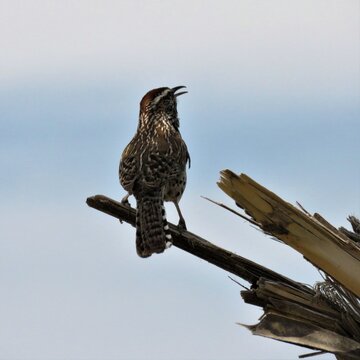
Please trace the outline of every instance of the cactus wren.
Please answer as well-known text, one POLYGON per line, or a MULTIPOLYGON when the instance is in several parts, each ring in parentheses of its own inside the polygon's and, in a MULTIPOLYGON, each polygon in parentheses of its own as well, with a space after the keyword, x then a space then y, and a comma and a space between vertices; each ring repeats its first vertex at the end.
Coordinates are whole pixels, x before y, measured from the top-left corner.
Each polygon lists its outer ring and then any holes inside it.
POLYGON ((127 204, 129 195, 134 195, 137 203, 136 224, 136 244, 137 252, 140 257, 148 257, 155 253, 161 253, 173 243, 165 215, 164 201, 170 201, 174 203, 179 216, 179 226, 186 229, 185 221, 178 206, 186 185, 186 165, 188 161, 190 166, 190 157, 186 145, 181 136, 179 129, 179 120, 177 112, 177 97, 188 91, 176 92, 186 86, 178 86, 173 88, 163 87, 149 91, 142 99, 140 103, 140 110, 138 127, 135 135, 123 152, 120 163, 119 172, 120 183, 128 193, 121 201, 127 204))

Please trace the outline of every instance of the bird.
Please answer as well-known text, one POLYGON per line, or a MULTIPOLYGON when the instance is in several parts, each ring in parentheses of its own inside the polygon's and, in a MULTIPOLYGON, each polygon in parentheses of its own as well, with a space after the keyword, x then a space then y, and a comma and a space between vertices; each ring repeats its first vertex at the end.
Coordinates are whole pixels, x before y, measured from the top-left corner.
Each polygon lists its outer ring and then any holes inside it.
POLYGON ((188 92, 183 90, 187 86, 177 86, 172 88, 162 87, 150 90, 143 97, 140 103, 140 108, 138 125, 135 135, 125 148, 121 156, 119 168, 119 177, 122 187, 127 191, 127 195, 122 199, 122 203, 129 205, 128 199, 132 194, 136 200, 136 248, 138 256, 145 258, 155 253, 161 253, 173 243, 166 217, 164 201, 173 202, 178 213, 179 219, 178 227, 186 231, 186 223, 179 206, 179 202, 185 189, 187 180, 186 169, 187 163, 190 169, 191 159, 186 145, 179 131, 180 124, 177 109, 177 98, 188 92))

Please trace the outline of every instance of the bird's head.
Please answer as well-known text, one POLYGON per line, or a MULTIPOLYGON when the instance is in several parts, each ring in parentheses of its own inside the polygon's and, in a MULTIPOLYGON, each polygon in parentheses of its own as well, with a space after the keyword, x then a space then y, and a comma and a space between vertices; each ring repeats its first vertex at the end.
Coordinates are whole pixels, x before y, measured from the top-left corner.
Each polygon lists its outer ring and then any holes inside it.
POLYGON ((164 119, 173 123, 174 126, 178 127, 177 108, 177 97, 183 94, 187 93, 187 91, 183 91, 179 92, 178 91, 185 88, 185 86, 178 86, 173 88, 163 87, 151 90, 143 97, 140 103, 140 117, 144 116, 148 119, 145 120, 148 121, 152 118, 157 119, 164 119))

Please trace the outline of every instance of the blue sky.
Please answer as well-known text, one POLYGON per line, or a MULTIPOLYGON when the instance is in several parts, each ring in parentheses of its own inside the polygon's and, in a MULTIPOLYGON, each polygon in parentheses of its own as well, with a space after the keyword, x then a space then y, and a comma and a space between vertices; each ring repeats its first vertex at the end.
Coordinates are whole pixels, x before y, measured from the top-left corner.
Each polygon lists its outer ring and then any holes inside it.
MULTIPOLYGON (((298 201, 311 212, 319 212, 336 226, 347 225, 345 219, 348 214, 360 215, 359 133, 360 129, 360 68, 359 1, 347 1, 186 1, 3 1, 0 6, 0 40, 2 47, 0 66, 0 159, 1 166, 0 285, 3 290, 0 311, 0 359, 217 359, 294 359, 305 350, 254 336, 234 323, 255 323, 262 312, 242 303, 239 294, 240 288, 228 279, 226 273, 175 248, 146 260, 136 257, 133 229, 85 206, 85 197, 99 193, 118 199, 124 195, 117 176, 120 153, 136 131, 139 99, 150 89, 161 86, 187 85, 189 93, 179 99, 181 130, 190 150, 192 161, 187 189, 181 204, 189 229, 211 241, 300 281, 312 284, 321 278, 317 272, 294 251, 268 238, 230 214, 200 198, 205 195, 233 206, 232 202, 216 186, 220 170, 227 168, 247 174, 292 203, 298 201)), ((167 205, 169 221, 177 222, 176 212, 171 204, 167 205)))

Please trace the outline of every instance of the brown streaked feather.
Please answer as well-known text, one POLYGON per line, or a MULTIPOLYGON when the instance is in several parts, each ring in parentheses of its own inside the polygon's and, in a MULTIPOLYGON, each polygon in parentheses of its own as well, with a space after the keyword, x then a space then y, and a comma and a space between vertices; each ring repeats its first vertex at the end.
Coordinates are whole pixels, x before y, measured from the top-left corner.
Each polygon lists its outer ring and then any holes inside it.
MULTIPOLYGON (((173 201, 177 207, 186 185, 186 165, 190 158, 186 145, 179 131, 179 123, 176 106, 176 98, 173 91, 168 88, 160 88, 149 91, 141 100, 140 107, 139 125, 136 133, 123 152, 119 169, 120 182, 127 192, 134 195, 137 201, 137 232, 136 239, 138 254, 143 257, 149 256, 153 253, 158 253, 164 251, 165 245, 168 240, 166 230, 167 223, 165 215, 162 215, 163 201, 173 201)), ((181 221, 185 224, 183 217, 181 221)))

